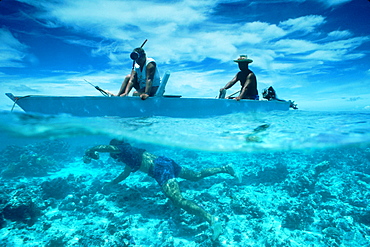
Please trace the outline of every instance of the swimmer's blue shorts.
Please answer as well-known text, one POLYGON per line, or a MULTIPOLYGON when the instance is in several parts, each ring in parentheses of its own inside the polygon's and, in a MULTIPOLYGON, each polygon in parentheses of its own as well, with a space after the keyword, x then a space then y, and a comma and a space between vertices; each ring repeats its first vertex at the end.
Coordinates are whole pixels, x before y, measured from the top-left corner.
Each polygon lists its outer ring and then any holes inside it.
POLYGON ((181 170, 181 166, 174 162, 173 160, 163 156, 160 156, 154 160, 154 166, 152 171, 150 171, 149 175, 153 177, 158 183, 161 186, 170 179, 178 177, 179 174, 181 170))

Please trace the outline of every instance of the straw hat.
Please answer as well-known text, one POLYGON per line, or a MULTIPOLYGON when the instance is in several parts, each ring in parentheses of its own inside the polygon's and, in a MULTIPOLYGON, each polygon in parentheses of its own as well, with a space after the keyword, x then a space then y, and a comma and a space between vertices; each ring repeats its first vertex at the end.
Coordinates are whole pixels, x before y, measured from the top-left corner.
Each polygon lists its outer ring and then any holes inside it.
POLYGON ((248 59, 247 55, 240 55, 240 57, 233 61, 238 63, 243 62, 251 63, 254 61, 250 59, 248 59))

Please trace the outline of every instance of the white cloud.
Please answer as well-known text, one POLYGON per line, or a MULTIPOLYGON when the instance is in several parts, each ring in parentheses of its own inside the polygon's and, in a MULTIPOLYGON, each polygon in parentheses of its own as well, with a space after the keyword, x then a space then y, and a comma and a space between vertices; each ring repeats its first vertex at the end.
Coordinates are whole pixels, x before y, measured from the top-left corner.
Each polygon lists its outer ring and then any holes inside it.
MULTIPOLYGON (((271 24, 263 22, 250 22, 252 23, 247 23, 239 29, 239 32, 246 32, 248 33, 257 35, 259 39, 259 41, 262 41, 267 42, 273 39, 281 38, 287 34, 287 31, 273 24, 271 24)), ((257 41, 254 42, 258 42, 258 39, 257 41)))
MULTIPOLYGON (((115 40, 117 53, 121 50, 125 52, 140 44, 145 38, 149 39, 151 45, 146 47, 154 55, 166 53, 168 58, 178 61, 186 59, 199 62, 208 56, 225 61, 231 57, 224 54, 237 53, 231 39, 226 40, 233 35, 231 30, 223 30, 222 26, 207 22, 207 16, 210 10, 218 1, 194 1, 190 0, 161 3, 148 1, 91 1, 83 0, 77 1, 67 0, 60 4, 56 2, 44 2, 21 0, 37 7, 41 11, 35 14, 36 18, 49 27, 55 27, 62 26, 71 27, 79 34, 83 33, 108 40, 115 40)), ((94 54, 101 54, 105 52, 114 60, 118 54, 111 54, 112 50, 105 47, 94 50, 94 54)), ((81 42, 77 40, 73 43, 81 42)))
POLYGON ((369 41, 370 40, 370 36, 368 37, 358 37, 347 39, 330 42, 327 43, 323 45, 325 48, 334 50, 338 49, 349 50, 353 50, 357 48, 364 43, 369 41))
POLYGON ((323 3, 325 6, 330 7, 339 5, 347 3, 353 1, 351 0, 315 0, 322 3, 323 3))
POLYGON ((364 43, 370 40, 370 37, 358 37, 354 38, 330 42, 329 42, 319 46, 318 49, 304 58, 309 59, 333 61, 339 61, 357 59, 364 57, 366 53, 361 53, 359 52, 355 53, 351 53, 352 50, 354 50, 364 43))
POLYGON ((352 33, 350 31, 346 30, 342 31, 333 31, 328 34, 328 38, 335 39, 339 39, 348 38, 352 36, 352 33))
MULTIPOLYGON (((77 30, 103 37, 121 40, 132 40, 135 33, 142 32, 158 35, 157 31, 164 30, 160 27, 169 23, 176 23, 186 27, 193 24, 199 23, 205 20, 203 13, 182 1, 170 2, 163 3, 146 1, 114 1, 110 0, 100 1, 81 0, 77 1, 72 0, 68 0, 61 2, 38 2, 26 0, 21 0, 32 5, 36 5, 42 12, 36 13, 37 18, 43 20, 48 27, 53 22, 52 26, 68 26, 77 30)), ((196 7, 202 9, 199 3, 196 7)))
MULTIPOLYGON (((149 1, 114 1, 110 0, 102 1, 97 0, 93 1, 83 0, 78 1, 68 0, 62 2, 52 2, 21 0, 37 6, 41 10, 35 15, 45 23, 56 23, 55 26, 64 26, 71 27, 79 32, 87 33, 91 36, 103 38, 112 42, 99 44, 85 40, 71 40, 67 42, 93 47, 92 55, 106 55, 111 61, 111 66, 120 65, 132 48, 139 45, 147 37, 149 41, 145 48, 148 54, 163 63, 177 63, 181 64, 185 61, 200 62, 207 58, 211 58, 224 62, 230 61, 242 52, 251 56, 258 57, 255 64, 264 69, 290 69, 289 63, 281 62, 273 66, 276 58, 285 58, 294 54, 311 53, 295 57, 295 59, 319 59, 323 56, 329 61, 338 61, 338 57, 345 55, 346 51, 342 49, 336 53, 333 49, 325 48, 325 44, 319 44, 304 38, 300 39, 291 39, 287 36, 292 33, 298 32, 302 35, 315 32, 320 26, 326 22, 325 17, 318 15, 310 15, 282 21, 277 25, 259 21, 243 23, 217 23, 209 18, 209 14, 221 1, 212 0, 204 1, 186 0, 162 3, 149 1)), ((327 37, 339 39, 337 45, 356 45, 356 40, 346 43, 342 39, 352 34, 348 31, 333 31, 327 37)), ((359 57, 358 53, 351 56, 351 59, 359 57)), ((328 46, 337 44, 330 42, 328 46)))
POLYGON ((275 49, 280 52, 283 52, 287 54, 292 54, 303 53, 316 50, 319 46, 320 45, 314 43, 311 41, 292 39, 281 39, 276 42, 271 46, 275 49))
POLYGON ((26 53, 27 46, 18 41, 8 29, 4 28, 0 28, 0 67, 24 67, 24 61, 27 54, 26 53))
MULTIPOLYGON (((283 3, 285 4, 289 2, 294 2, 301 3, 311 1, 313 0, 259 0, 257 1, 252 1, 251 4, 272 4, 272 3, 276 4, 283 3)), ((325 6, 327 7, 331 7, 343 4, 349 2, 353 1, 351 0, 314 0, 317 2, 321 3, 325 6)))
POLYGON ((338 61, 342 60, 343 55, 343 51, 334 51, 334 52, 330 50, 317 50, 319 51, 314 51, 314 52, 304 57, 309 60, 319 60, 334 61, 338 61))
POLYGON ((317 15, 307 15, 309 16, 304 16, 297 18, 293 19, 289 19, 285 21, 280 22, 279 26, 288 31, 289 32, 294 32, 298 31, 306 33, 310 33, 314 31, 317 27, 325 23, 326 22, 325 17, 317 15))

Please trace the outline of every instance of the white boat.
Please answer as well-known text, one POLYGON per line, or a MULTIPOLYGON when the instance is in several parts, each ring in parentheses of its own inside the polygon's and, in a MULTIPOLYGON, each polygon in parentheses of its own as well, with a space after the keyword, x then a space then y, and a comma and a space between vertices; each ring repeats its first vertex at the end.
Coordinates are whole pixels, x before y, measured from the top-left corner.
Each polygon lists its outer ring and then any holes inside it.
POLYGON ((236 113, 246 113, 256 111, 271 111, 276 110, 287 111, 293 105, 291 101, 277 100, 249 100, 245 99, 237 101, 230 99, 202 98, 185 98, 178 96, 164 95, 165 88, 170 75, 167 71, 155 96, 144 100, 137 96, 117 97, 109 97, 103 90, 96 86, 95 88, 104 94, 104 96, 44 96, 38 95, 16 96, 10 93, 5 93, 11 100, 27 113, 34 113, 51 115, 68 114, 73 116, 86 117, 114 116, 119 117, 141 117, 164 116, 169 117, 192 118, 208 117, 236 113))
POLYGON ((238 101, 230 99, 200 98, 185 98, 173 96, 169 96, 151 97, 145 100, 141 100, 140 97, 131 96, 123 97, 87 96, 41 96, 37 95, 15 96, 10 93, 5 93, 11 100, 27 113, 34 113, 51 115, 66 114, 83 117, 109 116, 126 117, 143 117, 160 116, 190 118, 194 118, 207 117, 242 112, 246 113, 256 111, 267 111, 280 110, 285 111, 290 109, 290 102, 286 101, 246 100, 242 100, 238 101))

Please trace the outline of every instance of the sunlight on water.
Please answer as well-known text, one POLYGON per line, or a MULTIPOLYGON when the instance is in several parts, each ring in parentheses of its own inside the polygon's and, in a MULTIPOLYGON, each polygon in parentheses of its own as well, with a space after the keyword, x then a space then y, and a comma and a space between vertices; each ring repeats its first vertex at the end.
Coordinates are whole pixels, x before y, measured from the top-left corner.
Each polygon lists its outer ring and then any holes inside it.
POLYGON ((252 152, 270 150, 280 151, 301 149, 334 147, 351 144, 366 144, 370 142, 370 113, 352 112, 335 113, 319 112, 290 111, 286 112, 280 112, 237 114, 211 118, 191 119, 161 117, 143 118, 115 118, 111 117, 99 118, 83 118, 67 116, 45 116, 25 114, 15 114, 3 113, 0 120, 0 128, 2 132, 14 136, 25 138, 41 138, 52 139, 69 137, 102 135, 111 138, 122 138, 141 142, 188 149, 222 152, 232 151, 241 152, 252 152))

